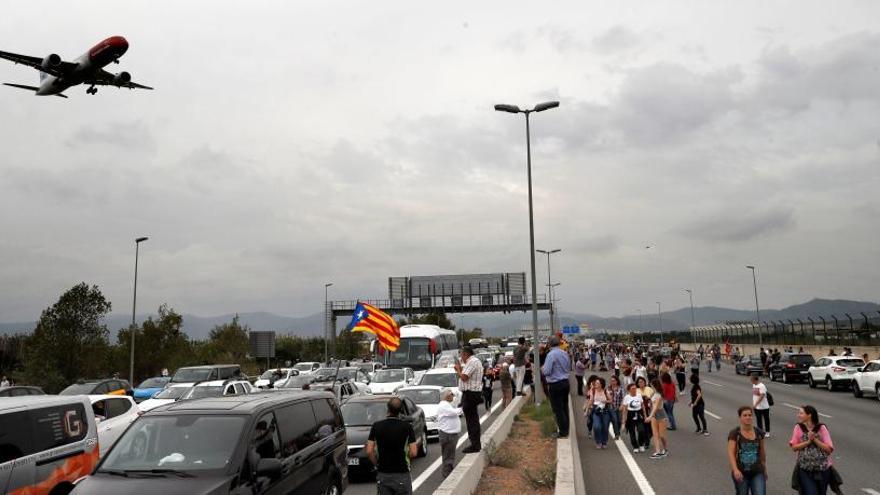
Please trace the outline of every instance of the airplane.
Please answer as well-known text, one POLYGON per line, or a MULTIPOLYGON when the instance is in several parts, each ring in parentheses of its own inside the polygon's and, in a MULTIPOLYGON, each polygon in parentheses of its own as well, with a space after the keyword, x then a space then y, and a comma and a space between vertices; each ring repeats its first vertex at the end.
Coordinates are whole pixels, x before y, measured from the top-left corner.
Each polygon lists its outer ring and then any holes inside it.
POLYGON ((119 58, 127 51, 129 44, 123 36, 112 36, 98 43, 87 52, 72 62, 63 61, 59 55, 53 53, 41 58, 0 51, 0 58, 12 61, 17 64, 24 64, 40 71, 40 83, 39 87, 9 83, 3 83, 4 85, 32 91, 38 96, 49 95, 67 98, 63 93, 68 88, 81 84, 89 85, 85 93, 92 95, 97 93, 97 86, 114 86, 120 88, 154 90, 154 88, 132 82, 130 73, 124 71, 114 74, 107 71, 103 68, 111 63, 119 63, 119 58))

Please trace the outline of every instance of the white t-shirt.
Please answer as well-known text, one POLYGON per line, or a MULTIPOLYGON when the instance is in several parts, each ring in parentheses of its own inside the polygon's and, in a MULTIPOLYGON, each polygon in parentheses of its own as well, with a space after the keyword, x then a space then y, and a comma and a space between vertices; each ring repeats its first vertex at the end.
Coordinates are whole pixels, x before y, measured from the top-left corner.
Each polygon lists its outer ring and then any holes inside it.
POLYGON ((628 394, 624 396, 622 403, 627 409, 629 411, 642 411, 643 399, 638 393, 635 397, 628 394))
POLYGON ((647 371, 645 367, 640 365, 636 365, 638 366, 634 366, 633 371, 636 377, 636 378, 641 377, 647 379, 647 371))
POLYGON ((759 382, 758 384, 752 386, 753 399, 752 403, 755 404, 754 408, 763 410, 770 408, 766 395, 767 393, 767 389, 764 383, 759 382), (761 401, 756 403, 756 400, 762 393, 764 396, 761 401))

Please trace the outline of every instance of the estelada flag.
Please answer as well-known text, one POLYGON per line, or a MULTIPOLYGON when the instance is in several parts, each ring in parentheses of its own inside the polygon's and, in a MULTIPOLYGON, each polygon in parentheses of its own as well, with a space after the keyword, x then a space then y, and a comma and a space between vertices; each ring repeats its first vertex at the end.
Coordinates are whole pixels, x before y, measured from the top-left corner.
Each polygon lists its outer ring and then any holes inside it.
POLYGON ((393 352, 398 349, 400 342, 400 331, 396 322, 391 316, 377 308, 366 303, 358 302, 349 326, 352 332, 367 332, 375 335, 380 345, 385 349, 393 352))

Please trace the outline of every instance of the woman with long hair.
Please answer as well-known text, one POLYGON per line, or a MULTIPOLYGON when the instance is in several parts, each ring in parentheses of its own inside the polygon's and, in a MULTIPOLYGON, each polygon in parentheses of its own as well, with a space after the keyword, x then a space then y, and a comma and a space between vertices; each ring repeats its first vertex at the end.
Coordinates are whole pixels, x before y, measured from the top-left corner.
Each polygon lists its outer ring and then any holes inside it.
POLYGON ((806 495, 826 495, 828 486, 831 482, 832 456, 834 448, 830 433, 825 425, 819 422, 819 416, 816 408, 810 405, 804 405, 798 411, 797 416, 798 422, 794 427, 789 444, 797 454, 797 461, 796 468, 801 494, 806 495))
POLYGON ((699 384, 699 375, 691 375, 690 380, 692 384, 690 393, 691 395, 691 400, 689 404, 692 409, 692 416, 697 428, 695 432, 697 434, 701 434, 705 436, 709 436, 709 432, 707 426, 707 422, 705 416, 705 403, 701 387, 699 384))
POLYGON ((654 391, 651 401, 650 412, 645 421, 650 423, 654 442, 654 453, 649 457, 652 459, 661 459, 668 455, 667 421, 667 416, 663 406, 664 400, 660 390, 662 390, 662 385, 658 379, 654 379, 651 385, 654 391))
POLYGON ((610 420, 609 424, 614 426, 615 439, 619 439, 621 432, 621 409, 624 393, 623 389, 617 376, 611 375, 607 392, 611 401, 611 405, 609 409, 610 420))
POLYGON ((587 401, 589 405, 589 414, 592 419, 593 433, 597 449, 603 449, 607 448, 608 439, 609 415, 609 410, 611 399, 605 388, 605 378, 597 377, 592 383, 591 387, 588 392, 587 401))
POLYGON ((593 437, 593 417, 590 411, 591 403, 589 395, 593 388, 593 382, 598 379, 598 375, 590 375, 586 380, 587 397, 585 397, 583 408, 583 413, 587 420, 587 425, 588 437, 592 439, 593 437))
POLYGON ((679 395, 683 395, 686 384, 686 374, 685 365, 681 357, 677 356, 674 362, 674 371, 678 386, 679 395))
POLYGON ((634 453, 645 452, 647 441, 645 418, 646 416, 646 405, 635 384, 629 384, 627 387, 627 393, 624 397, 620 408, 620 412, 625 418, 626 429, 628 433, 634 453))
POLYGON ((748 406, 743 406, 738 409, 739 426, 729 432, 727 454, 735 489, 736 495, 765 495, 767 474, 766 465, 766 451, 764 445, 764 432, 754 426, 754 410, 748 406))

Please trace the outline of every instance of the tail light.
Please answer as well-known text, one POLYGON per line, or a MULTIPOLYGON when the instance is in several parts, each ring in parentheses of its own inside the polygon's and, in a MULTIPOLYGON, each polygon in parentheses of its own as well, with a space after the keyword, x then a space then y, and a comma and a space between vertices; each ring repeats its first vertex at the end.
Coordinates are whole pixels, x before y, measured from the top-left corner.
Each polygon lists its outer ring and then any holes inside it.
POLYGON ((793 363, 787 363, 785 367, 788 368, 794 368, 797 366, 793 363))
POLYGON ((831 369, 832 371, 837 373, 846 371, 846 368, 841 367, 837 366, 832 366, 831 369))
POLYGON ((433 355, 437 353, 437 342, 433 339, 429 339, 429 348, 431 355, 433 355))

